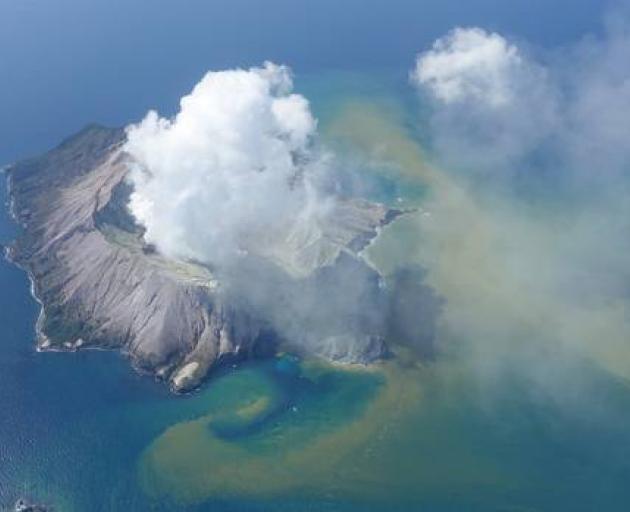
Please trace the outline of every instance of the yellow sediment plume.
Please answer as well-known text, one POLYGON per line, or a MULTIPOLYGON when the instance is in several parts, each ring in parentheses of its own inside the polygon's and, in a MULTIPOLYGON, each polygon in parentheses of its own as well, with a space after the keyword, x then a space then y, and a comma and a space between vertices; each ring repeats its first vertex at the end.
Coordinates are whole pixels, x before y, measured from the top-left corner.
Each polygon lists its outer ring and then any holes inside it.
POLYGON ((440 179, 439 175, 427 162, 422 150, 406 133, 395 110, 378 103, 369 103, 357 100, 350 100, 341 106, 338 113, 324 129, 325 135, 332 140, 340 141, 351 144, 366 154, 372 159, 395 165, 397 171, 409 175, 414 178, 420 178, 428 184, 440 179))
POLYGON ((582 236, 562 219, 537 218, 520 211, 507 201, 500 198, 479 198, 464 181, 430 164, 416 141, 410 137, 395 110, 360 101, 349 101, 327 127, 328 136, 351 144, 372 158, 387 165, 405 179, 415 179, 429 187, 428 197, 422 200, 420 212, 402 218, 384 232, 368 251, 366 256, 386 273, 394 270, 397 265, 420 264, 428 270, 426 280, 447 302, 441 321, 440 338, 464 340, 463 346, 485 357, 523 344, 554 343, 561 347, 579 351, 610 372, 624 379, 630 378, 630 326, 628 301, 618 299, 585 306, 558 291, 555 285, 564 264, 561 258, 571 259, 574 241, 582 236))
MULTIPOLYGON (((297 442, 291 435, 291 425, 276 428, 251 443, 220 439, 207 428, 213 417, 208 416, 171 427, 147 449, 140 463, 140 478, 146 491, 156 499, 170 498, 182 503, 197 503, 212 498, 271 499, 275 497, 307 499, 311 496, 360 501, 418 501, 429 491, 461 485, 495 486, 505 484, 507 478, 481 453, 472 453, 444 428, 441 434, 429 426, 431 433, 422 438, 423 421, 422 414, 423 388, 427 377, 418 365, 390 362, 381 366, 379 371, 386 381, 361 415, 342 425, 331 427, 326 424, 326 411, 321 411, 320 422, 298 426, 310 430, 310 436, 297 442), (411 446, 404 441, 415 438, 411 434, 417 436, 421 441, 411 446), (439 458, 433 453, 440 452, 439 458)), ((299 410, 295 420, 300 423, 299 410)))

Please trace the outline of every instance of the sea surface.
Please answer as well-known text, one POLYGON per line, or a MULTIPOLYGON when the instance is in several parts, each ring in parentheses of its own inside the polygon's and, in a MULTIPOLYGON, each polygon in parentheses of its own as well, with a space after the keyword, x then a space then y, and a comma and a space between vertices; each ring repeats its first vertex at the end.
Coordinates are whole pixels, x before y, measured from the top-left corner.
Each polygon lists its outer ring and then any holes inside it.
MULTIPOLYGON (((172 113, 179 98, 207 69, 254 65, 267 58, 290 64, 296 69, 296 90, 309 98, 325 144, 338 151, 345 163, 339 170, 346 186, 368 198, 416 210, 387 229, 365 255, 389 280, 405 269, 431 300, 418 315, 417 326, 439 345, 439 354, 429 359, 412 347, 390 339, 395 357, 372 368, 344 368, 282 354, 274 358, 223 369, 197 392, 174 397, 163 384, 134 372, 123 356, 113 352, 37 353, 34 340, 38 305, 32 297, 26 274, 4 259, 0 259, 0 510, 11 507, 18 496, 53 505, 56 512, 124 512, 165 511, 277 512, 617 511, 630 504, 630 356, 604 342, 585 348, 569 340, 620 320, 613 311, 575 312, 572 303, 544 296, 515 278, 514 268, 540 268, 541 262, 512 254, 503 234, 520 248, 547 238, 551 214, 514 219, 516 208, 489 203, 456 174, 435 166, 425 148, 424 107, 408 85, 407 73, 416 52, 454 25, 481 24, 547 46, 562 45, 586 31, 597 31, 602 2, 557 1, 552 12, 546 11, 547 2, 438 1, 346 2, 323 1, 295 7, 295 2, 274 1, 274 10, 244 2, 191 2, 189 11, 174 10, 172 2, 93 2, 90 8, 68 0, 53 3, 24 0, 0 5, 0 74, 9 79, 0 81, 0 161, 7 163, 45 150, 89 121, 120 125, 139 118, 149 106, 172 113), (72 15, 78 22, 66 30, 59 29, 72 15), (50 44, 42 46, 31 36, 35 32, 50 44)), ((4 207, 0 211, 0 243, 7 244, 20 232, 4 207)), ((0 184, 3 205, 7 199, 4 178, 0 184)))
MULTIPOLYGON (((100 511, 288 511, 621 510, 630 498, 630 388, 626 381, 577 351, 555 351, 536 343, 536 334, 511 324, 510 338, 531 337, 528 350, 507 344, 493 314, 484 319, 485 310, 470 306, 478 321, 466 320, 467 338, 459 341, 438 326, 441 318, 458 312, 462 267, 452 266, 448 279, 440 281, 440 268, 430 269, 435 234, 426 225, 425 206, 434 205, 442 187, 450 192, 456 178, 426 165, 419 141, 402 117, 411 100, 373 92, 373 96, 315 93, 321 85, 313 82, 311 92, 320 99, 323 139, 357 149, 372 147, 374 137, 383 145, 380 164, 357 163, 348 173, 362 172, 367 197, 420 209, 387 229, 366 256, 386 275, 411 266, 427 265, 426 285, 442 297, 442 307, 418 315, 418 327, 450 341, 438 357, 426 360, 409 346, 393 344, 396 357, 371 369, 336 367, 283 354, 275 358, 224 369, 197 392, 185 397, 172 396, 163 384, 135 373, 123 357, 113 352, 37 353, 34 348, 34 325, 38 312, 25 273, 4 260, 0 263, 2 342, 0 365, 0 503, 7 507, 19 496, 31 497, 65 512, 100 511), (484 359, 470 352, 470 346, 489 351, 484 359), (547 371, 560 375, 539 379, 547 371)), ((19 232, 4 208, 0 220, 0 236, 6 244, 19 232)), ((463 199, 458 204, 468 221, 480 212, 463 199)), ((338 76, 338 92, 358 77, 338 76)), ((476 282, 467 282, 482 297, 484 292, 476 282)))

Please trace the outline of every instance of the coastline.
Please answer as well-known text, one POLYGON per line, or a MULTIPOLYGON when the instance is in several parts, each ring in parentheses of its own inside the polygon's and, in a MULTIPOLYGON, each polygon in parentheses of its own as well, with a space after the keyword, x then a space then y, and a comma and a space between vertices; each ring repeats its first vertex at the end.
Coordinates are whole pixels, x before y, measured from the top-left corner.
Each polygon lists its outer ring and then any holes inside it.
POLYGON ((378 266, 370 257, 369 253, 371 248, 376 244, 384 231, 393 227, 401 219, 409 215, 418 214, 424 214, 426 211, 419 207, 403 209, 390 221, 375 227, 375 236, 370 239, 356 254, 365 264, 379 275, 380 279, 384 279, 387 277, 378 266))
MULTIPOLYGON (((35 351, 39 353, 54 353, 67 354, 86 350, 104 352, 116 352, 129 362, 134 372, 140 376, 152 377, 157 382, 168 381, 169 374, 158 371, 153 372, 142 365, 127 347, 111 347, 92 345, 86 345, 82 338, 65 342, 61 345, 53 344, 49 337, 43 332, 43 326, 46 320, 46 308, 38 293, 38 284, 33 274, 27 266, 20 262, 17 256, 15 246, 19 234, 14 234, 3 246, 3 257, 9 263, 25 273, 28 279, 30 295, 39 306, 39 310, 35 324, 35 351)), ((4 206, 9 215, 11 221, 18 229, 23 230, 27 229, 26 223, 22 222, 18 214, 14 190, 12 170, 16 163, 11 163, 0 168, 0 179, 4 177, 6 185, 4 206)), ((200 386, 184 391, 178 391, 169 385, 171 392, 177 395, 187 395, 198 390, 200 386)))
MULTIPOLYGON (((40 309, 35 325, 36 341, 36 349, 38 352, 47 351, 55 351, 51 346, 51 341, 45 334, 42 329, 43 322, 45 321, 45 307, 37 292, 37 287, 35 279, 30 270, 18 262, 14 255, 15 247, 15 238, 10 244, 5 247, 4 256, 7 261, 26 273, 29 283, 30 295, 36 301, 40 309)), ((7 205, 10 218, 21 230, 27 228, 20 220, 17 214, 16 209, 15 198, 13 192, 13 177, 10 171, 14 164, 10 164, 0 169, 6 180, 6 195, 8 200, 7 205)), ((66 352, 63 350, 56 350, 62 352, 66 352)))

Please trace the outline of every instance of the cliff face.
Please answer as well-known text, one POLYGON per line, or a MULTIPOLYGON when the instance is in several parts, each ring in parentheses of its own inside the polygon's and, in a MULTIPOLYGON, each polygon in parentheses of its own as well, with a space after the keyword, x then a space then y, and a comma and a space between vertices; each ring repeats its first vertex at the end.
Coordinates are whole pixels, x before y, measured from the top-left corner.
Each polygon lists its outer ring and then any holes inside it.
POLYGON ((382 356, 385 350, 378 321, 371 321, 361 305, 335 305, 334 295, 341 275, 361 271, 365 284, 356 297, 370 297, 368 303, 378 308, 378 276, 356 255, 376 234, 376 228, 390 221, 396 213, 364 201, 341 202, 330 222, 313 233, 289 232, 284 239, 263 250, 270 277, 260 277, 261 265, 246 266, 228 286, 207 267, 195 263, 168 260, 144 243, 141 230, 125 210, 130 187, 126 184, 127 156, 121 149, 125 135, 123 130, 91 126, 41 157, 19 163, 8 169, 14 214, 24 231, 10 250, 10 257, 30 274, 35 295, 43 306, 38 325, 38 349, 74 350, 87 347, 117 348, 126 352, 136 366, 168 380, 176 392, 195 388, 213 367, 226 359, 240 358, 272 350, 275 339, 282 337, 295 348, 345 362, 366 362, 382 356), (265 288, 240 287, 247 280, 266 280, 265 288), (282 318, 281 308, 268 306, 286 301, 288 318, 282 318), (329 294, 330 310, 314 306, 329 294), (322 333, 316 325, 325 324, 329 314, 333 320, 322 333))

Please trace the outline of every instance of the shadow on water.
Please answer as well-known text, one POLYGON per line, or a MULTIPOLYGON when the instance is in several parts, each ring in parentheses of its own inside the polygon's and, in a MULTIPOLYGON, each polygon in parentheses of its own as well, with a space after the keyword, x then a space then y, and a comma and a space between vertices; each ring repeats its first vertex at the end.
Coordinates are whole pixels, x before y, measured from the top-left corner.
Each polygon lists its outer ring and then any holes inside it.
POLYGON ((445 304, 445 299, 439 296, 434 289, 424 283, 426 271, 421 265, 405 265, 397 268, 387 279, 390 292, 387 320, 387 328, 388 338, 396 343, 408 346, 416 355, 418 359, 427 361, 435 358, 437 349, 436 343, 437 323, 445 304))

